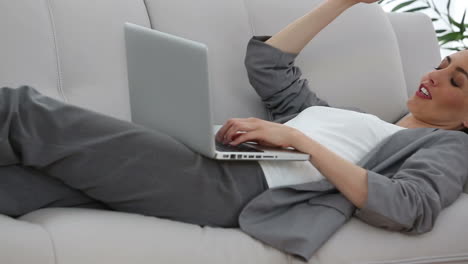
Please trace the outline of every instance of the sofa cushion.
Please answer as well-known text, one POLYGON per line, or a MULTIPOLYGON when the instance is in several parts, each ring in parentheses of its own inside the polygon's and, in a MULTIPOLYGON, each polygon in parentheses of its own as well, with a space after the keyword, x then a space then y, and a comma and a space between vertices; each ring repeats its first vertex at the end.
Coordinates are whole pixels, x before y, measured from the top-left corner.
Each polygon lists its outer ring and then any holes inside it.
POLYGON ((434 28, 430 17, 423 13, 388 13, 387 15, 392 25, 398 41, 402 64, 407 86, 407 92, 409 97, 413 96, 420 84, 423 75, 430 71, 440 63, 441 59, 440 50, 437 38, 434 32, 434 28))
POLYGON ((123 24, 127 21, 149 27, 149 21, 145 6, 143 1, 113 0, 102 0, 98 1, 90 0, 50 0, 51 10, 51 15, 54 24, 61 76, 61 84, 67 101, 93 110, 126 120, 130 120, 130 113, 123 24))
POLYGON ((1 38, 0 51, 0 87, 16 87, 27 84, 36 87, 40 87, 42 92, 47 95, 58 99, 62 99, 62 93, 59 88, 60 76, 57 64, 58 62, 55 47, 55 35, 52 26, 48 1, 24 0, 15 0, 14 2, 8 1, 0 1, 0 34, 1 38))
MULTIPOLYGON (((387 121, 393 122, 405 112, 407 96, 405 82, 396 38, 391 25, 383 10, 376 5, 356 5, 339 17, 317 36, 303 51, 297 59, 297 65, 301 67, 304 77, 309 79, 311 88, 332 105, 339 106, 357 106, 367 112, 377 115, 387 121)), ((179 0, 168 1, 162 0, 148 0, 148 9, 153 27, 166 32, 205 43, 210 51, 210 71, 214 97, 218 99, 223 98, 231 99, 214 101, 215 115, 215 122, 220 123, 231 117, 258 116, 266 119, 264 110, 258 110, 259 101, 251 99, 257 97, 246 82, 247 78, 245 70, 241 68, 247 42, 252 35, 272 35, 298 17, 304 14, 322 1, 303 0, 294 2, 277 0, 228 1, 206 0, 199 1, 179 0)))
POLYGON ((27 263, 56 264, 54 257, 54 246, 49 236, 49 233, 45 230, 43 226, 24 221, 20 221, 0 214, 0 231, 1 235, 0 244, 0 263, 9 264, 23 264, 27 263))
POLYGON ((21 217, 22 220, 43 226, 48 231, 55 246, 56 264, 110 263, 114 264, 173 263, 287 263, 290 257, 255 240, 237 229, 231 229, 207 227, 202 228, 196 225, 134 214, 90 209, 50 208, 39 210, 21 217))
MULTIPOLYGON (((285 263, 292 259, 296 264, 303 262, 265 245, 236 229, 204 227, 158 218, 126 213, 90 209, 50 208, 36 211, 21 217, 22 220, 43 226, 48 231, 55 246, 57 262, 70 264, 77 263, 146 263, 149 258, 161 263, 285 263)), ((468 194, 462 194, 456 202, 442 211, 432 231, 421 235, 413 236, 372 227, 353 217, 324 244, 308 262, 313 264, 328 263, 338 264, 353 263, 446 263, 450 261, 468 261, 468 244, 466 240, 468 233, 465 225, 468 220, 468 210, 464 210, 468 202, 468 194)))
POLYGON ((421 235, 409 235, 401 233, 389 231, 368 225, 354 217, 341 229, 333 235, 329 241, 318 252, 317 257, 327 263, 447 263, 464 263, 468 262, 468 230, 464 227, 468 221, 468 210, 466 210, 468 203, 468 194, 461 194, 461 196, 451 205, 443 210, 438 217, 432 231, 421 235))

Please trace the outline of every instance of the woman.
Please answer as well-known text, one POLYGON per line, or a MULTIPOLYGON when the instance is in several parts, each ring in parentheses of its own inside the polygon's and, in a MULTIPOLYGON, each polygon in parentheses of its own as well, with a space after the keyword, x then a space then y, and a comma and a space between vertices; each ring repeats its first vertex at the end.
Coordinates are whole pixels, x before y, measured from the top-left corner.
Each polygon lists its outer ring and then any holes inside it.
MULTIPOLYGON (((226 227, 237 227, 239 213, 248 202, 269 188, 262 167, 256 161, 229 162, 212 160, 201 156, 167 135, 55 100, 42 95, 32 88, 24 86, 17 89, 4 88, 0 90, 1 108, 0 115, 2 126, 0 132, 2 139, 0 161, 0 213, 18 216, 43 207, 96 207, 155 216, 196 224, 226 227)), ((358 208, 365 207, 368 200, 368 171, 344 159, 293 127, 254 118, 241 119, 229 119, 217 134, 217 140, 236 145, 244 141, 256 141, 268 145, 290 147, 312 154, 310 162, 358 208)), ((468 77, 459 69, 468 69, 468 52, 460 52, 444 60, 438 69, 424 76, 422 82, 431 94, 433 100, 423 100, 419 97, 413 97, 407 102, 411 113, 396 124, 404 128, 437 128, 443 130, 459 130, 468 125, 468 77)), ((376 0, 327 0, 317 8, 294 22, 264 43, 274 51, 297 55, 315 35, 346 9, 358 3, 372 3, 376 0)), ((313 94, 307 94, 309 101, 290 111, 291 115, 313 105, 328 105, 313 94)), ((460 142, 467 142, 465 134, 461 132, 449 135, 460 142)), ((437 191, 459 194, 462 186, 437 191)), ((454 149, 455 154, 465 154, 464 150, 454 149)), ((249 78, 254 78, 255 73, 249 72, 249 78)), ((454 201, 452 197, 444 206, 454 201)))
MULTIPOLYGON (((353 204, 359 208, 363 207, 367 199, 367 174, 365 170, 342 159, 296 129, 287 126, 253 118, 248 119, 230 119, 220 130, 217 135, 217 140, 234 145, 247 141, 257 141, 270 145, 295 148, 303 152, 311 154, 311 163, 350 200, 353 204), (342 175, 338 172, 344 171, 350 172, 342 175)), ((410 113, 396 123, 399 127, 410 128, 435 128, 449 130, 462 130, 468 127, 468 50, 459 52, 445 58, 435 70, 422 77, 420 88, 424 87, 430 94, 430 100, 425 100, 416 94, 408 100, 407 105, 410 113)), ((376 2, 372 0, 330 0, 325 2, 316 9, 295 21, 271 38, 259 37, 254 39, 257 43, 251 45, 262 45, 257 41, 262 41, 286 54, 296 56, 313 37, 345 10, 359 2, 368 3, 376 2)), ((265 102, 267 96, 257 87, 268 81, 255 79, 259 76, 251 76, 261 70, 252 65, 249 71, 251 83, 265 102)), ((295 107, 291 112, 299 112, 311 105, 329 105, 314 94, 307 104, 295 107)), ((302 89, 297 98, 309 96, 308 89, 302 89)), ((254 62, 249 62, 249 58, 246 58, 247 67, 254 62)), ((262 53, 257 51, 256 54, 247 54, 252 57, 262 53)), ((270 116, 278 118, 273 111, 270 116)), ((267 108, 272 104, 266 101, 267 108)), ((267 51, 262 51, 265 55, 267 51)), ((290 86, 290 90, 295 88, 290 86)), ((290 105, 295 103, 290 101, 290 105)))

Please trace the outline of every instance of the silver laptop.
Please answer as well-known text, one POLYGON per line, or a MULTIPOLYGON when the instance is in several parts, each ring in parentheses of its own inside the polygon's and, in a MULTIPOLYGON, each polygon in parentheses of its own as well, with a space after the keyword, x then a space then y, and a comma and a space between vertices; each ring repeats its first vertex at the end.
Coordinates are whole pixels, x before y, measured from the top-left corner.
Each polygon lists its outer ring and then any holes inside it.
POLYGON ((291 149, 266 147, 252 142, 244 143, 237 146, 224 145, 215 141, 215 134, 222 125, 213 126, 208 71, 208 50, 206 45, 166 33, 133 24, 125 23, 125 33, 130 102, 133 123, 163 132, 173 137, 193 150, 209 158, 224 160, 308 160, 310 155, 291 149))

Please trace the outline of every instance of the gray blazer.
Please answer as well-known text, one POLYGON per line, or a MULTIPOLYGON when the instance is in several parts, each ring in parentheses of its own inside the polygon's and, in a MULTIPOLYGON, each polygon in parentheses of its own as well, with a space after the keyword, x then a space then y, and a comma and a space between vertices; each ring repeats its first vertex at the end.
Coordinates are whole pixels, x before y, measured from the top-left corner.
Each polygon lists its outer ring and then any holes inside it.
MULTIPOLYGON (((368 170, 368 197, 364 208, 358 209, 327 180, 273 188, 265 191, 246 205, 239 216, 239 223, 242 230, 248 234, 278 249, 307 260, 353 215, 365 222, 374 226, 410 234, 420 234, 431 230, 441 210, 454 202, 463 191, 463 186, 468 176, 468 167, 465 162, 468 155, 468 135, 463 132, 431 128, 416 128, 399 131, 380 143, 356 164, 368 170)), ((256 36, 249 40, 245 62, 250 82, 264 103, 271 121, 283 123, 292 118, 306 108, 314 105, 329 106, 328 103, 319 98, 309 89, 307 80, 300 78, 301 70, 293 64, 297 54, 285 53, 264 43, 270 36, 256 36)))

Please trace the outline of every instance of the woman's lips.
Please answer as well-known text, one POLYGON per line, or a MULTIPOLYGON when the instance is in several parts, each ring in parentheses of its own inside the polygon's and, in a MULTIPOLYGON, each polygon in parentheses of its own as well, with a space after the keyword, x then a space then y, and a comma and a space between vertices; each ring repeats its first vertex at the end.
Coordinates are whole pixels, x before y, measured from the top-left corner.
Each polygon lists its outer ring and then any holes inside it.
POLYGON ((432 99, 432 97, 430 91, 427 86, 426 86, 423 84, 421 84, 419 88, 416 92, 416 96, 417 96, 423 99, 432 99), (428 95, 427 95, 423 92, 427 92, 428 95))

